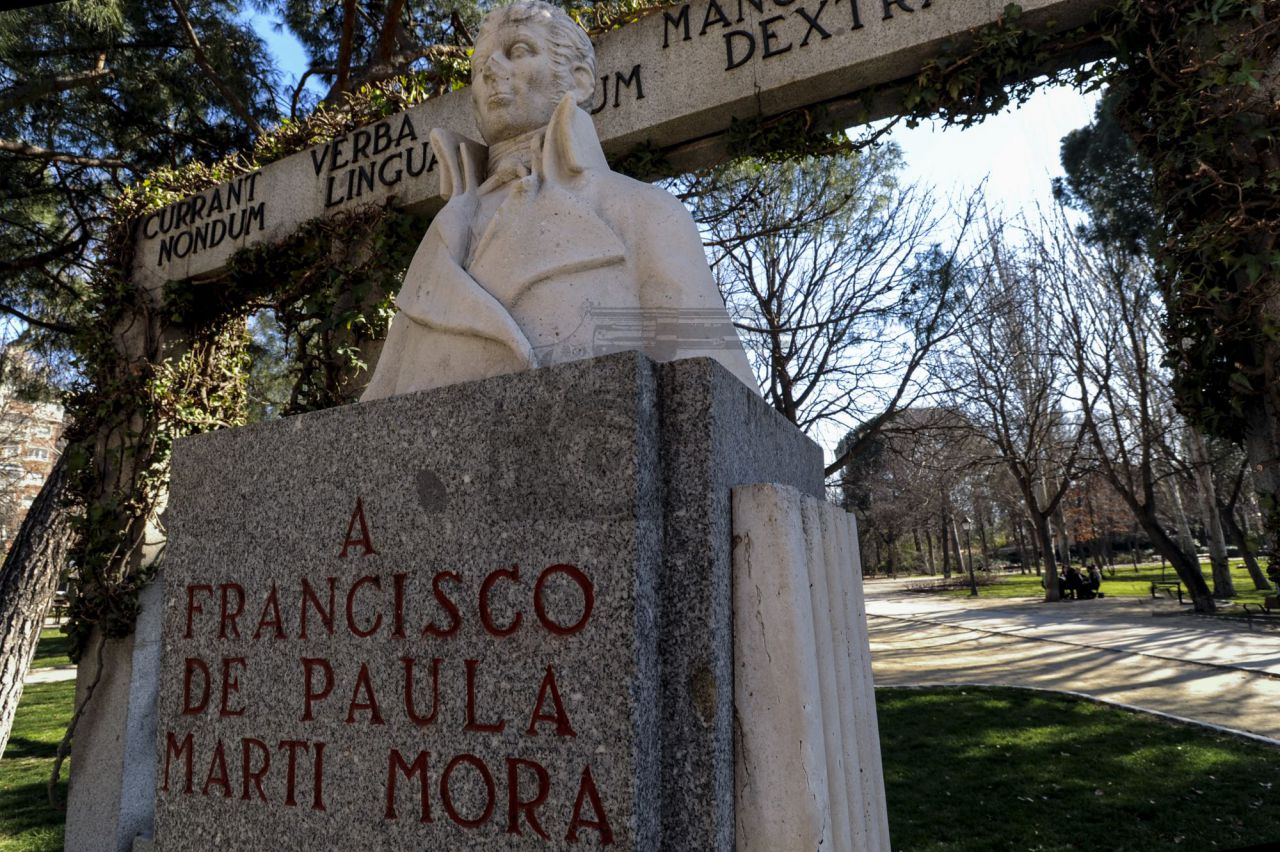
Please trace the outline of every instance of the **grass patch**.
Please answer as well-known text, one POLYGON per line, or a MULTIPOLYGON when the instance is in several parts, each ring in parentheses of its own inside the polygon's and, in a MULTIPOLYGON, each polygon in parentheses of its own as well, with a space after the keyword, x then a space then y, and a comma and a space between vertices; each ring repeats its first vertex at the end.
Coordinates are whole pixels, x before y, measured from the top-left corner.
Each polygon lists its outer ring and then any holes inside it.
POLYGON ((1274 806, 1275 791, 1280 791, 1280 750, 1068 697, 1008 689, 947 688, 923 690, 889 689, 876 690, 893 849, 917 852, 952 850, 1077 850, 1230 849, 1280 838, 1280 810, 1274 806))
POLYGON ((70 638, 57 628, 43 630, 37 648, 36 654, 30 668, 47 668, 72 665, 69 655, 70 638))
MULTIPOLYGON (((1230 849, 1280 838, 1280 809, 1275 808, 1273 791, 1280 790, 1280 750, 1076 699, 1012 689, 949 688, 921 690, 877 689, 877 698, 893 849, 914 852, 955 852, 959 850, 1075 850, 1230 849)), ((72 712, 74 681, 26 686, 12 735, 0 766, 0 852, 55 852, 63 847, 63 814, 49 806, 44 789, 58 743, 72 712)))
MULTIPOLYGON (((0 852, 55 852, 63 847, 63 813, 51 807, 47 799, 46 786, 57 749, 72 715, 75 689, 74 680, 47 684, 29 684, 25 687, 17 710, 13 729, 0 764, 0 852)), ((65 802, 69 764, 63 766, 60 798, 65 802)))
MULTIPOLYGON (((1171 566, 1162 571, 1158 562, 1139 565, 1136 574, 1132 565, 1119 564, 1113 578, 1109 571, 1104 571, 1101 590, 1108 597, 1127 597, 1150 598, 1150 583, 1155 582, 1175 582, 1179 579, 1171 566)), ((1044 591, 1041 585, 1041 576, 1033 574, 995 574, 993 584, 979 588, 980 597, 1013 598, 1043 598, 1044 591)), ((1232 600, 1238 603, 1262 603, 1264 596, 1275 593, 1255 589, 1242 560, 1231 560, 1232 577, 1237 595, 1232 600)), ((1201 563, 1207 581, 1212 589, 1211 567, 1208 563, 1201 563)), ((941 592, 949 596, 968 596, 968 589, 941 592)), ((1191 602, 1184 589, 1184 600, 1191 602)))

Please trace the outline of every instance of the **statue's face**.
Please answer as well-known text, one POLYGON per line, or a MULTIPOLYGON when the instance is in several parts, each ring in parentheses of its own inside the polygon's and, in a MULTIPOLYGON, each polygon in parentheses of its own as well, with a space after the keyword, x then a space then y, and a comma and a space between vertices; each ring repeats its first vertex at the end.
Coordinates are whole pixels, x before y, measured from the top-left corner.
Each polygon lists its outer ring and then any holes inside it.
POLYGON ((567 90, 562 75, 550 50, 546 27, 539 21, 526 21, 521 23, 505 23, 487 34, 477 43, 473 56, 472 91, 480 131, 488 144, 493 144, 545 126, 550 120, 559 101, 567 90))

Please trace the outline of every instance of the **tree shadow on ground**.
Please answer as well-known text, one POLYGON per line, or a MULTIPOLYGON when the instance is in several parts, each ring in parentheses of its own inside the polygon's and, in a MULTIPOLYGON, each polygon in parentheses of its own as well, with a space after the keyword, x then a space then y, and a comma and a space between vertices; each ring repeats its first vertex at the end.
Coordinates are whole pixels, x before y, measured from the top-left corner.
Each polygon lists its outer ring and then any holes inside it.
POLYGON ((1280 750, 1079 700, 1010 689, 946 689, 877 691, 893 846, 895 850, 950 850, 993 849, 1072 850, 1229 849, 1280 837, 1280 812, 1263 806, 1280 786, 1280 750))

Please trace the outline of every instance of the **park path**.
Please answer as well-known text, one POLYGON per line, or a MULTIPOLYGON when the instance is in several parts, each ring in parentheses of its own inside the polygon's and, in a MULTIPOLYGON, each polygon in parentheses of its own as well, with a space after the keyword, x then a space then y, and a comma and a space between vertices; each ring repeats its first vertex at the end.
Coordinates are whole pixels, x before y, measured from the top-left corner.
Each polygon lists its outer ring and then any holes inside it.
POLYGON ((1183 614, 1176 604, 1128 598, 1046 604, 1032 599, 957 598, 904 592, 901 581, 867 581, 865 588, 874 675, 876 685, 979 684, 1031 687, 1072 692, 1280 741, 1280 630, 1259 629, 1183 614))
POLYGON ((23 684, 52 683, 75 679, 78 667, 69 664, 65 666, 38 668, 29 669, 23 684))

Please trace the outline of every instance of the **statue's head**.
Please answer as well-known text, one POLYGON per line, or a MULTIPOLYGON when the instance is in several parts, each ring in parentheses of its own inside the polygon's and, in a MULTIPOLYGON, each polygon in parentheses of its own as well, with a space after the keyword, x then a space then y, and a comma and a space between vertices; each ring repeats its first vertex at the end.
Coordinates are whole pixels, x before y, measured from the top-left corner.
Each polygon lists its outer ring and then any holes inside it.
POLYGON ((472 60, 472 93, 479 128, 486 142, 493 144, 545 126, 565 93, 571 93, 578 104, 588 108, 594 92, 595 60, 593 47, 585 32, 562 10, 541 0, 519 0, 491 11, 481 23, 472 60))

